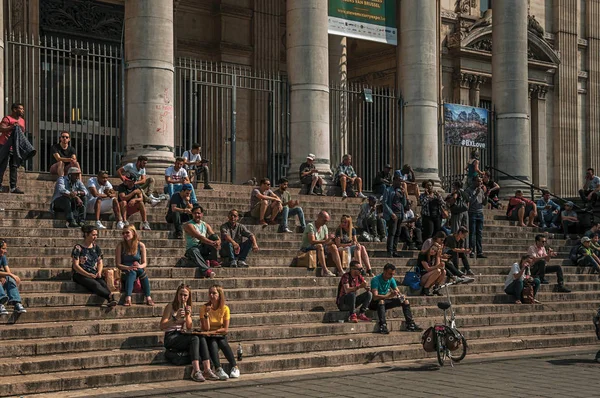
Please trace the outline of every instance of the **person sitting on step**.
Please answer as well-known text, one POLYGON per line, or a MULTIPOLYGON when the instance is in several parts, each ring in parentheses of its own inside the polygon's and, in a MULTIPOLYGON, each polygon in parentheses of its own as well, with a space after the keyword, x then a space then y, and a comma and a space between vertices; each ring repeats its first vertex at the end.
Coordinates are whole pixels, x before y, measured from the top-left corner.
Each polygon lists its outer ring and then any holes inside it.
POLYGON ((87 210, 86 208, 88 214, 95 214, 96 225, 99 230, 106 228, 99 219, 101 214, 113 213, 117 222, 118 229, 120 229, 124 226, 122 220, 117 194, 112 185, 108 180, 108 172, 100 170, 96 177, 92 177, 88 179, 87 184, 88 193, 87 210))
POLYGON ((218 285, 212 285, 208 291, 208 301, 200 307, 200 316, 201 330, 206 333, 200 337, 200 347, 201 357, 209 356, 216 370, 215 374, 221 380, 240 377, 240 372, 235 357, 227 339, 227 335, 230 322, 230 310, 226 303, 224 290, 222 286, 218 285), (222 368, 219 353, 219 349, 228 361, 230 368, 229 376, 222 368))
POLYGON ((371 267, 369 256, 365 246, 360 244, 357 240, 356 230, 353 226, 352 221, 352 217, 348 215, 342 215, 340 224, 336 230, 335 235, 335 243, 340 253, 344 250, 349 250, 348 260, 353 259, 357 261, 361 264, 364 263, 368 276, 374 276, 371 267))
POLYGON ((98 230, 96 226, 86 225, 81 228, 84 240, 81 244, 76 244, 73 249, 71 254, 72 262, 72 278, 74 282, 82 286, 94 294, 101 297, 108 302, 108 306, 112 307, 117 305, 117 301, 115 300, 102 276, 103 266, 103 252, 96 242, 98 237, 98 230))
POLYGON ((117 244, 115 252, 115 264, 121 271, 121 279, 125 288, 125 296, 123 306, 131 306, 132 302, 131 297, 136 279, 139 279, 145 298, 146 305, 155 306, 151 296, 150 285, 148 277, 145 271, 147 265, 146 248, 145 244, 139 241, 139 237, 135 228, 132 224, 124 227, 122 234, 123 240, 117 244))
POLYGON ((315 155, 311 153, 307 157, 305 162, 300 165, 299 170, 299 177, 302 184, 309 187, 307 193, 309 195, 323 195, 323 178, 319 176, 318 171, 314 165, 315 155))
POLYGON ((209 183, 209 172, 208 161, 202 158, 200 153, 201 151, 201 146, 197 143, 192 143, 192 149, 184 152, 182 156, 184 160, 184 166, 190 176, 190 180, 197 188, 198 179, 198 175, 202 175, 204 183, 204 190, 213 190, 209 183))
POLYGON ((404 218, 403 218, 401 227, 400 236, 400 241, 404 242, 407 250, 417 250, 421 247, 422 243, 422 233, 421 229, 417 225, 418 218, 412 209, 412 201, 407 201, 405 208, 404 218))
POLYGON ((335 235, 329 233, 327 225, 330 219, 329 214, 325 211, 320 211, 315 221, 308 224, 303 234, 300 250, 303 252, 316 251, 317 257, 317 261, 321 266, 321 277, 332 277, 337 276, 327 268, 326 260, 326 256, 330 255, 340 276, 344 273, 341 263, 340 256, 335 241, 335 235))
POLYGON ((365 200, 366 196, 362 193, 362 179, 358 177, 356 173, 351 165, 352 157, 348 153, 343 156, 342 162, 338 166, 335 175, 335 184, 341 187, 342 191, 342 197, 344 198, 348 197, 347 189, 356 186, 358 192, 354 195, 365 200))
POLYGON ((75 149, 70 144, 70 134, 66 131, 60 131, 60 141, 51 147, 51 151, 52 155, 56 161, 50 168, 50 174, 59 178, 65 175, 65 171, 67 171, 72 167, 79 169, 81 168, 77 160, 75 149))
POLYGON ((288 218, 290 217, 297 216, 298 218, 300 232, 304 232, 306 225, 303 209, 299 205, 299 200, 292 200, 288 188, 288 180, 285 178, 280 178, 278 182, 279 187, 273 193, 280 198, 282 206, 281 219, 278 233, 293 233, 288 227, 288 218))
POLYGON ((509 220, 518 222, 517 226, 523 227, 527 226, 532 227, 538 227, 534 222, 537 216, 537 208, 534 202, 524 197, 522 190, 515 190, 515 196, 509 199, 509 201, 506 214, 509 220), (525 217, 528 217, 528 224, 524 224, 525 217))
POLYGON ((6 256, 8 250, 6 241, 0 238, 0 315, 7 315, 9 314, 4 305, 14 305, 14 313, 26 313, 26 310, 22 304, 20 294, 18 288, 21 282, 20 278, 10 270, 6 256))
POLYGON ((202 382, 206 380, 220 380, 210 368, 210 360, 208 355, 201 357, 200 348, 200 336, 183 332, 193 330, 193 322, 192 317, 193 305, 192 292, 190 287, 185 284, 181 284, 177 289, 173 301, 167 304, 164 309, 160 323, 160 329, 165 332, 164 339, 164 347, 168 350, 176 352, 188 351, 191 360, 192 368, 191 378, 195 381, 202 382), (201 359, 204 371, 201 371, 200 364, 201 359))
POLYGON ((564 239, 568 239, 569 233, 573 232, 576 233, 578 229, 579 225, 579 220, 577 214, 573 209, 574 207, 574 202, 569 201, 564 204, 565 208, 561 213, 561 224, 564 236, 564 239))
POLYGON ((486 188, 486 194, 487 198, 488 208, 498 209, 502 209, 504 207, 500 201, 499 197, 500 185, 492 179, 489 171, 485 171, 482 178, 483 184, 486 188))
POLYGON ((467 256, 472 251, 468 248, 466 248, 465 240, 469 232, 466 227, 461 227, 453 234, 447 236, 444 242, 445 247, 447 248, 451 256, 450 260, 458 269, 459 258, 462 262, 464 270, 467 276, 474 276, 474 273, 471 271, 467 256))
POLYGON ((162 195, 159 197, 155 197, 154 194, 155 179, 146 175, 146 167, 148 160, 147 156, 140 155, 137 159, 135 163, 128 163, 116 170, 120 179, 125 181, 125 178, 129 178, 134 177, 136 182, 136 187, 140 189, 144 199, 144 203, 148 203, 155 207, 159 203, 161 199, 167 199, 166 195, 162 195))
POLYGON ((150 226, 147 220, 147 215, 143 197, 142 191, 136 184, 136 176, 133 174, 128 176, 123 176, 123 183, 117 187, 118 196, 121 214, 123 221, 123 225, 117 224, 117 228, 120 229, 125 226, 129 225, 127 218, 139 211, 142 219, 140 230, 151 230, 150 226))
POLYGON ((591 268, 592 272, 600 274, 600 259, 594 252, 594 250, 591 245, 591 239, 587 237, 583 237, 581 240, 581 244, 577 251, 577 265, 581 269, 587 267, 591 268))
POLYGON ((600 223, 594 222, 593 222, 589 230, 587 230, 584 234, 584 236, 591 238, 593 237, 593 235, 600 233, 600 223))
POLYGON ((420 192, 418 184, 416 181, 415 174, 413 168, 408 164, 404 164, 400 170, 396 170, 394 175, 399 175, 403 183, 404 188, 408 195, 413 195, 418 198, 420 196, 420 192))
MULTIPOLYGON (((521 304, 523 298, 522 294, 524 286, 524 281, 528 280, 533 284, 534 296, 535 297, 540 286, 540 279, 531 277, 530 266, 533 258, 528 254, 522 256, 519 262, 513 264, 506 278, 504 286, 504 290, 506 294, 511 295, 515 297, 515 304, 521 304)), ((534 298, 534 303, 541 303, 536 299, 534 298)))
POLYGON ((549 284, 549 281, 545 277, 546 274, 551 273, 556 273, 557 277, 557 287, 555 288, 555 292, 568 293, 572 292, 564 286, 564 282, 563 271, 561 265, 548 265, 552 257, 556 257, 557 253, 550 248, 546 251, 546 247, 547 240, 546 235, 539 234, 535 236, 535 244, 529 247, 527 254, 532 258, 531 275, 540 279, 541 284, 549 284))
POLYGON ((394 278, 396 267, 389 263, 384 266, 382 274, 378 275, 371 280, 371 286, 372 300, 368 308, 377 312, 379 324, 378 333, 385 334, 389 334, 389 330, 387 326, 386 317, 386 311, 394 308, 401 307, 404 315, 406 328, 407 331, 423 331, 415 322, 413 318, 409 301, 404 295, 400 294, 397 284, 394 278))
POLYGON ((377 197, 381 197, 386 189, 391 186, 393 177, 392 172, 392 168, 390 164, 386 164, 382 170, 376 174, 375 180, 372 185, 373 194, 377 195, 377 197))
POLYGON ((386 240, 385 223, 377 208, 377 198, 371 194, 366 202, 360 205, 360 210, 357 219, 357 224, 358 228, 361 228, 373 237, 373 242, 380 242, 386 240))
POLYGON ((259 224, 263 226, 268 225, 266 218, 270 218, 270 224, 277 224, 276 217, 283 208, 282 201, 277 195, 275 195, 271 189, 271 184, 269 179, 265 178, 260 181, 259 187, 252 190, 250 200, 250 211, 252 217, 259 220, 259 224))
POLYGON ((55 185, 54 194, 51 203, 51 210, 54 212, 64 212, 66 216, 68 228, 78 228, 85 225, 87 200, 88 191, 80 180, 81 172, 78 168, 71 167, 68 171, 68 176, 60 176, 55 185))
POLYGON ((171 197, 167 213, 165 217, 166 222, 174 225, 174 239, 182 239, 183 235, 183 223, 188 222, 192 217, 192 211, 193 205, 191 202, 191 196, 192 184, 185 183, 187 184, 183 184, 182 190, 171 197))
POLYGON ((183 229, 185 233, 186 245, 186 250, 185 257, 193 262, 195 266, 199 268, 202 275, 212 279, 215 275, 211 268, 218 268, 221 266, 217 260, 218 252, 221 248, 221 240, 218 234, 215 233, 210 225, 203 220, 204 210, 200 204, 195 204, 191 210, 192 219, 183 224, 183 229))
POLYGON ((596 176, 593 168, 588 168, 586 171, 585 182, 583 188, 579 190, 579 194, 582 200, 586 205, 586 209, 589 210, 593 209, 600 195, 600 177, 596 176))
POLYGON ((255 252, 260 250, 256 238, 245 225, 239 223, 239 213, 237 209, 231 209, 228 214, 228 221, 220 226, 220 231, 222 242, 221 257, 224 258, 223 266, 235 268, 236 267, 248 267, 246 260, 251 250, 255 252))
POLYGON ((422 295, 429 296, 437 295, 439 296, 443 295, 439 291, 439 286, 444 283, 446 276, 445 264, 441 259, 441 246, 435 243, 425 252, 420 252, 417 259, 417 266, 420 276, 420 284, 423 288, 422 295))
POLYGON ((350 261, 349 270, 343 274, 338 285, 338 290, 336 304, 340 311, 349 311, 348 317, 348 321, 355 323, 360 320, 367 322, 372 321, 365 314, 372 300, 372 294, 369 286, 362 275, 364 270, 361 264, 355 260, 350 261), (366 290, 361 294, 357 294, 360 289, 366 290), (357 316, 356 309, 360 305, 360 309, 357 316))
POLYGON ((560 206, 553 201, 550 197, 550 192, 545 189, 542 193, 542 198, 539 199, 536 204, 537 206, 537 210, 540 222, 539 226, 543 229, 548 228, 546 227, 557 229, 558 227, 558 221, 560 217, 560 206))
MULTIPOLYGON (((190 181, 186 170, 183 166, 185 159, 181 157, 176 157, 174 165, 169 166, 165 171, 165 178, 164 192, 171 198, 174 194, 179 192, 183 188, 183 184, 191 182, 190 181)), ((194 188, 192 185, 192 190, 190 195, 192 204, 196 204, 197 200, 194 188)))

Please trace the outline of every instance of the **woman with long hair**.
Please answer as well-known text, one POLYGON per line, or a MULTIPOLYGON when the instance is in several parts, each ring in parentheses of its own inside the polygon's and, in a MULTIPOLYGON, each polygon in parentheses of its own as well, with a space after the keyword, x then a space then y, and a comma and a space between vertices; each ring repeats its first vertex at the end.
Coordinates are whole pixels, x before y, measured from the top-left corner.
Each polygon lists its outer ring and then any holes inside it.
POLYGON ((477 176, 483 176, 484 172, 480 170, 479 151, 476 149, 472 149, 470 155, 470 159, 465 169, 467 173, 467 187, 471 186, 473 179, 477 176))
POLYGON ((103 263, 103 254, 101 249, 96 243, 98 236, 98 230, 96 226, 86 225, 81 228, 84 240, 81 244, 76 244, 73 249, 71 255, 72 261, 73 281, 84 287, 91 292, 103 298, 108 301, 108 307, 114 307, 117 303, 102 277, 103 263))
POLYGON ((352 217, 348 215, 342 215, 340 223, 335 233, 335 242, 339 252, 350 249, 349 262, 354 259, 362 265, 364 263, 368 276, 374 276, 371 267, 370 260, 366 248, 357 241, 357 236, 356 231, 353 227, 352 217))
POLYGON ((201 338, 197 335, 183 333, 193 329, 192 312, 192 291, 188 285, 182 284, 177 288, 173 301, 165 306, 159 328, 165 332, 164 343, 164 347, 168 350, 179 352, 189 350, 191 360, 193 369, 191 377, 193 381, 203 382, 205 379, 214 380, 220 379, 210 370, 210 361, 207 356, 201 357, 200 352, 200 342, 201 338), (200 357, 205 370, 203 374, 200 368, 200 357))
POLYGON ((233 352, 227 340, 227 335, 230 322, 230 310, 226 303, 224 291, 221 285, 214 285, 209 288, 209 301, 200 308, 201 331, 205 332, 200 341, 200 352, 202 357, 210 357, 215 368, 217 377, 221 380, 225 380, 229 378, 240 378, 240 373, 233 352), (221 350, 229 363, 231 369, 229 376, 222 368, 219 356, 219 350, 221 350))
MULTIPOLYGON (((515 304, 522 304, 523 294, 522 296, 525 281, 528 281, 533 284, 534 293, 534 297, 539 289, 541 283, 539 278, 532 278, 530 268, 533 259, 529 254, 522 255, 519 262, 513 264, 505 280, 505 293, 515 297, 515 304)), ((539 301, 534 298, 534 304, 535 303, 539 303, 539 301)))
POLYGON ((422 294, 427 296, 438 295, 442 295, 437 288, 441 284, 445 281, 446 275, 445 264, 441 260, 441 247, 437 244, 433 244, 427 252, 420 252, 417 261, 417 267, 421 276, 421 280, 420 283, 423 288, 422 294), (432 286, 434 287, 433 292, 429 290, 432 286))
POLYGON ((129 224, 123 228, 122 232, 123 240, 117 244, 115 252, 115 265, 122 271, 121 278, 124 283, 126 294, 123 305, 126 306, 131 306, 131 297, 135 280, 139 278, 145 297, 146 304, 150 306, 155 306, 151 297, 150 286, 148 278, 145 269, 147 265, 146 250, 144 243, 140 242, 135 226, 129 224))

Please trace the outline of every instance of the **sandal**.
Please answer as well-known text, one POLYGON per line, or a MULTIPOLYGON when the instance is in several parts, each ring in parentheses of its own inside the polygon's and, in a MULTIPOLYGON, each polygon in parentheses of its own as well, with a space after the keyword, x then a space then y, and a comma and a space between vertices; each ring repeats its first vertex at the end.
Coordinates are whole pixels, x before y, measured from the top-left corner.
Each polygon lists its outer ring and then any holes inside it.
POLYGON ((131 298, 130 296, 127 296, 124 301, 123 306, 127 306, 128 307, 132 305, 131 298))
POLYGON ((149 296, 147 297, 146 298, 146 304, 149 306, 154 306, 155 304, 150 296, 149 296))

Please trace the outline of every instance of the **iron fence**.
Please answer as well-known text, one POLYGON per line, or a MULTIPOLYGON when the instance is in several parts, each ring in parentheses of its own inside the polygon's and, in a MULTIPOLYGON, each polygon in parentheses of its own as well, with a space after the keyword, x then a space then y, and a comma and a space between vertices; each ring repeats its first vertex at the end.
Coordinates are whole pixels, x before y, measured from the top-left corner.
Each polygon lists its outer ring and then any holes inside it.
POLYGON ((176 155, 180 155, 196 141, 202 146, 202 156, 210 161, 212 165, 211 177, 214 181, 240 183, 254 177, 268 177, 273 181, 287 175, 287 168, 289 164, 289 91, 286 76, 281 74, 261 72, 243 66, 184 58, 180 58, 177 63, 176 76, 177 105, 175 146, 176 155))
POLYGON ((366 87, 361 84, 351 83, 346 86, 334 85, 330 86, 330 135, 331 163, 334 170, 341 161, 342 156, 346 153, 352 154, 353 165, 357 173, 363 180, 364 189, 370 191, 376 174, 386 163, 390 163, 394 169, 401 169, 402 155, 400 125, 401 114, 399 110, 398 99, 393 88, 389 87, 366 87))
POLYGON ((41 38, 21 35, 7 34, 5 50, 5 110, 9 112, 11 103, 20 102, 24 104, 27 130, 32 143, 38 150, 38 155, 24 165, 28 171, 46 172, 55 161, 51 153, 51 146, 59 141, 60 131, 70 132, 71 144, 75 149, 83 172, 92 174, 104 169, 114 173, 120 158, 122 139, 123 74, 122 67, 122 54, 120 46, 45 36, 41 38))

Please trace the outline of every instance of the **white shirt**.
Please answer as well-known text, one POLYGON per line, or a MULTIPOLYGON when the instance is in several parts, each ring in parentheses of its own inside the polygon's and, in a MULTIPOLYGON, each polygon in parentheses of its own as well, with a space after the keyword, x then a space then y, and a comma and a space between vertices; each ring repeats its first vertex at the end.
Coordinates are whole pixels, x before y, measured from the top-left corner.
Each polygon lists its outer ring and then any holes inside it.
MULTIPOLYGON (((194 154, 190 151, 185 151, 182 156, 184 158, 189 162, 192 163, 198 162, 202 160, 200 153, 196 154, 194 154)), ((187 167, 187 165, 183 165, 186 167, 187 167)))
POLYGON ((177 182, 174 183, 183 183, 183 180, 188 177, 187 171, 182 167, 177 171, 175 171, 174 165, 168 167, 165 171, 165 176, 177 181, 177 182))
MULTIPOLYGON (((514 263, 512 266, 510 271, 506 278, 505 283, 505 290, 515 279, 513 275, 517 274, 520 272, 520 268, 519 263, 514 263)), ((523 281, 525 276, 526 272, 525 272, 521 275, 520 280, 523 281)))
POLYGON ((415 217, 415 215, 411 208, 410 210, 406 211, 404 215, 404 220, 414 219, 415 217))
MULTIPOLYGON (((97 194, 104 194, 106 190, 113 189, 113 187, 111 183, 107 180, 105 184, 106 185, 100 185, 97 179, 97 177, 93 177, 89 178, 86 186, 89 188, 91 187, 95 187, 97 194)), ((92 195, 91 190, 88 189, 88 200, 90 200, 95 197, 92 195)))
POLYGON ((146 175, 146 169, 144 168, 138 170, 136 166, 136 163, 129 163, 124 166, 123 167, 125 173, 129 173, 136 176, 138 180, 139 180, 142 175, 146 175))

